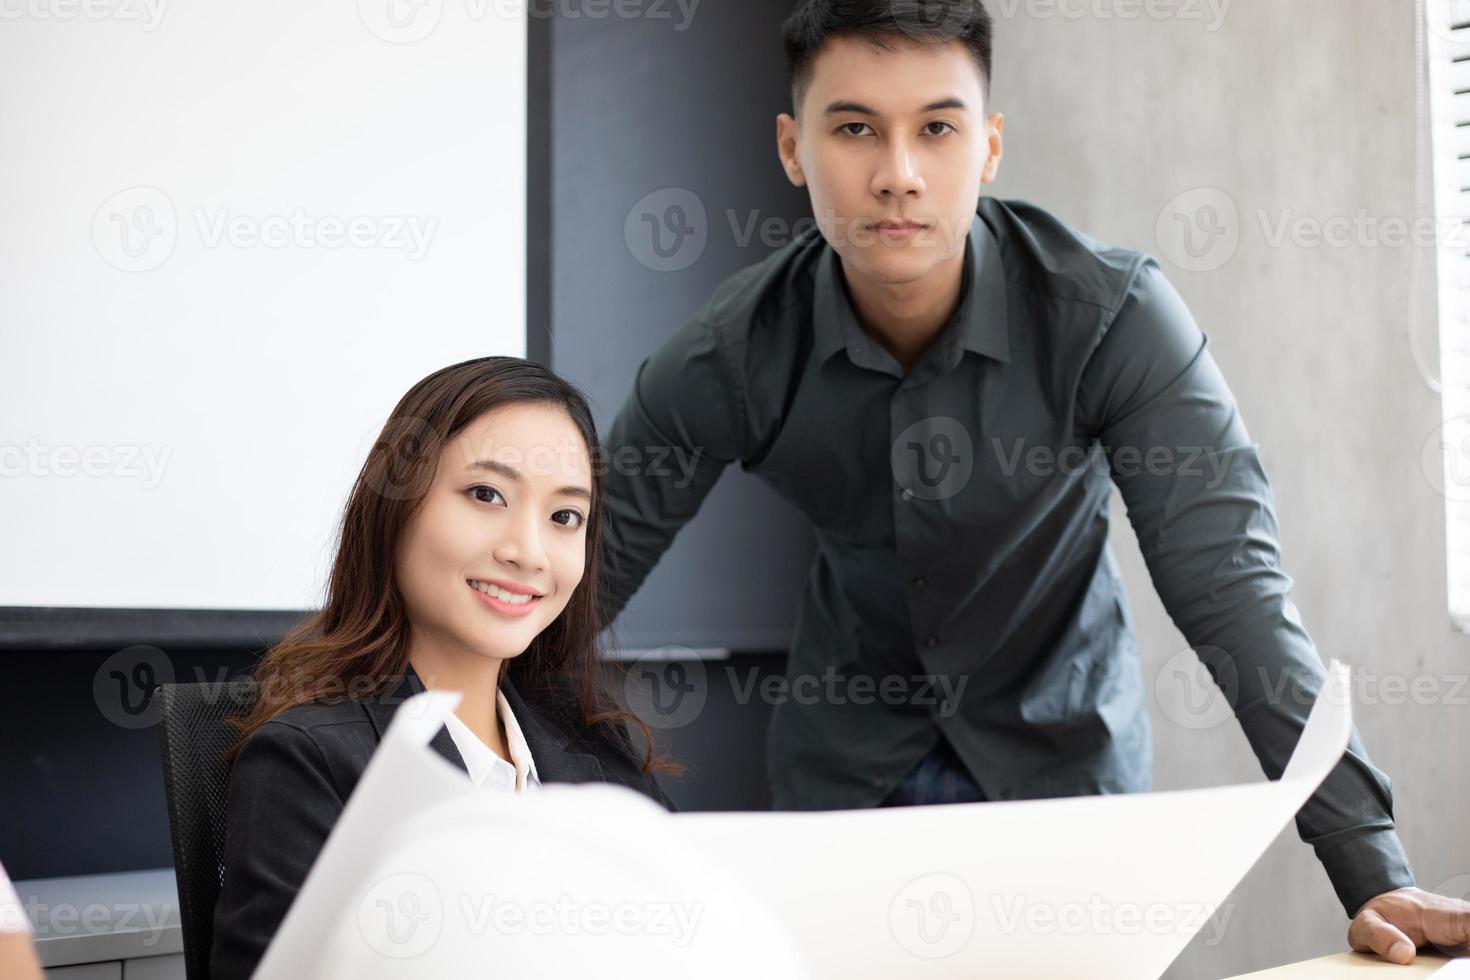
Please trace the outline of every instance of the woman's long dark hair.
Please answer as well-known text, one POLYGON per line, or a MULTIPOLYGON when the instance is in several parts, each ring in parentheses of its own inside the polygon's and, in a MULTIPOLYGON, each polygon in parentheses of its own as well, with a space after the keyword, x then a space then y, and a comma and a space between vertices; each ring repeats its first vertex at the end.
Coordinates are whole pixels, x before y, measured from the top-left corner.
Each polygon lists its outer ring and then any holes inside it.
POLYGON ((266 653, 255 669, 256 696, 252 709, 231 721, 242 734, 227 756, 231 762, 248 736, 270 719, 295 706, 316 701, 372 697, 392 690, 409 666, 410 623, 393 571, 402 535, 435 478, 442 448, 477 417, 511 403, 544 403, 564 409, 580 431, 593 462, 584 574, 563 612, 506 668, 518 691, 530 704, 636 756, 624 720, 639 728, 644 741, 643 772, 680 772, 682 767, 656 754, 649 728, 633 714, 619 709, 607 691, 613 673, 606 668, 598 647, 600 596, 598 579, 604 532, 603 475, 595 457, 599 443, 591 412, 579 390, 546 368, 521 358, 498 356, 473 359, 439 370, 414 385, 398 403, 366 458, 343 512, 325 603, 266 653))

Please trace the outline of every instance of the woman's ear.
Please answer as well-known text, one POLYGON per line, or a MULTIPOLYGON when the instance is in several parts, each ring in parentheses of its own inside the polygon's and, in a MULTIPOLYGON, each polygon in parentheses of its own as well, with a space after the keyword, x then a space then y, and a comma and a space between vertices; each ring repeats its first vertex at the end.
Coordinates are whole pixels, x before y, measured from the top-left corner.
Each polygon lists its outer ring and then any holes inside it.
POLYGON ((777 117, 777 133, 778 155, 788 178, 794 186, 805 187, 806 180, 797 150, 800 132, 798 121, 789 114, 783 113, 777 117))

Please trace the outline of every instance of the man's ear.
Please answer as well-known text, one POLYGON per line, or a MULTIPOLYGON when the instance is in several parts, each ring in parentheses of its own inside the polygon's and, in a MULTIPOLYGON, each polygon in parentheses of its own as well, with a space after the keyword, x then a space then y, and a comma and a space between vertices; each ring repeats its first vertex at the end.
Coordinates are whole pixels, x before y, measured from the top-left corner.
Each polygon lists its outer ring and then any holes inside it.
POLYGON ((792 184, 798 187, 804 187, 807 181, 797 151, 799 132, 799 124, 790 114, 782 113, 777 116, 777 132, 778 154, 783 168, 792 184))
POLYGON ((982 172, 982 183, 989 183, 995 181, 1003 154, 1003 141, 1002 136, 1004 125, 1004 115, 1000 113, 992 113, 987 116, 986 128, 989 156, 982 172))

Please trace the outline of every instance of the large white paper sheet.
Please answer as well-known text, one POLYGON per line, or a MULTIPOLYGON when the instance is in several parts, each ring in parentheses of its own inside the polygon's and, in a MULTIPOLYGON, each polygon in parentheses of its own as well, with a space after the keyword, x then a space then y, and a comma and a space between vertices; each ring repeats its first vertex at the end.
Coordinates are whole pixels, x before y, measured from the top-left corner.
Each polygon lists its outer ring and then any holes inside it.
POLYGON ((390 835, 413 815, 439 802, 462 797, 471 786, 464 775, 427 745, 462 696, 456 692, 426 691, 402 703, 305 881, 296 899, 256 971, 255 977, 303 978, 316 975, 312 967, 320 952, 322 931, 351 900, 364 872, 384 856, 390 835))
POLYGON ((1296 749, 1280 780, 1221 788, 1113 796, 826 812, 671 814, 623 786, 550 786, 524 797, 482 793, 426 745, 459 697, 442 691, 419 695, 401 708, 256 975, 264 980, 309 977, 611 977, 745 977, 850 980, 908 978, 1155 978, 1179 954, 1340 759, 1352 731, 1347 668, 1335 660, 1296 749))

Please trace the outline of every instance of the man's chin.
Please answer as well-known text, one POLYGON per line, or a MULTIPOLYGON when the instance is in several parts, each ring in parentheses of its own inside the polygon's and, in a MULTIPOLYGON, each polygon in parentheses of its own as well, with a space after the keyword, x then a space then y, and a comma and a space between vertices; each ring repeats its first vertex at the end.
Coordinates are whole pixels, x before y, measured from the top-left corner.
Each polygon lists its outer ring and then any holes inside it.
POLYGON ((869 281, 880 285, 897 286, 923 280, 941 264, 939 250, 920 244, 893 246, 879 244, 866 248, 856 268, 869 281))

